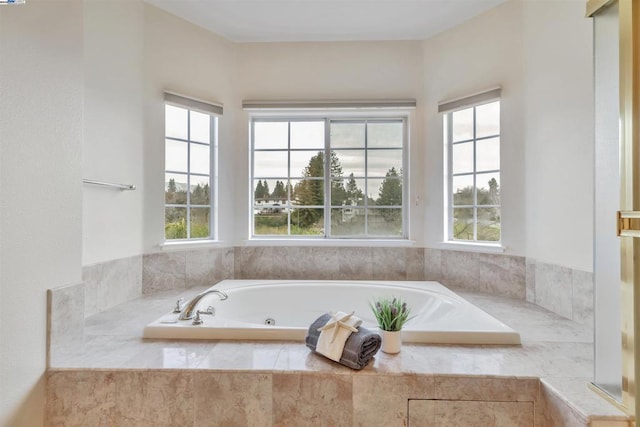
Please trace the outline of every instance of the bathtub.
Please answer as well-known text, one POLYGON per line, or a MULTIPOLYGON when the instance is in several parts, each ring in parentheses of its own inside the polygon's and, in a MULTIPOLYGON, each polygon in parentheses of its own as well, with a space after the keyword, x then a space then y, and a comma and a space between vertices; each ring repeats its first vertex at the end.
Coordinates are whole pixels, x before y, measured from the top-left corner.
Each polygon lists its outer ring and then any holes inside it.
POLYGON ((459 344, 520 344, 519 333, 437 282, 429 281, 372 281, 224 280, 212 287, 224 291, 229 297, 224 301, 214 294, 206 296, 198 306, 200 310, 206 310, 209 305, 216 311, 214 316, 202 316, 203 324, 194 326, 191 320, 180 321, 177 314, 169 313, 147 325, 143 334, 143 338, 166 339, 286 340, 304 340, 309 325, 323 313, 331 311, 355 312, 363 321, 363 326, 377 330, 376 322, 368 303, 377 297, 398 297, 406 301, 414 317, 402 329, 403 342, 459 344))

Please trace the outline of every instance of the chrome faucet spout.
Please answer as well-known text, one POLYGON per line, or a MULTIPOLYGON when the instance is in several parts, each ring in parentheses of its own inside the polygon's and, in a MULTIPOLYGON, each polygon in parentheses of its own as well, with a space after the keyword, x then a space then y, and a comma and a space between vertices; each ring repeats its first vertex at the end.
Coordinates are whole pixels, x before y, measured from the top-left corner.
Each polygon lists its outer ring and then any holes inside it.
POLYGON ((215 289, 209 289, 197 295, 190 301, 185 306, 180 313, 179 320, 189 320, 193 318, 196 313, 197 307, 201 300, 206 296, 210 294, 216 294, 221 300, 225 300, 229 297, 224 291, 215 289))

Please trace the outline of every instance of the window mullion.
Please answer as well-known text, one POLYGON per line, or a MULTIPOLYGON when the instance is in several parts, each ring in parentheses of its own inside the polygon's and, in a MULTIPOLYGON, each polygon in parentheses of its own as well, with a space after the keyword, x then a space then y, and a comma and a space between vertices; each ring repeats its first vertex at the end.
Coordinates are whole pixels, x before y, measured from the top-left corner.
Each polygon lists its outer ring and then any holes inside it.
POLYGON ((191 220, 191 195, 190 191, 191 187, 191 136, 190 134, 191 128, 190 124, 191 120, 191 110, 187 110, 187 140, 188 138, 187 147, 187 181, 186 196, 187 206, 186 217, 187 239, 191 239, 191 228, 190 224, 191 220))
MULTIPOLYGON (((288 179, 287 182, 290 183, 286 186, 289 187, 291 180, 291 123, 289 120, 287 123, 288 132, 287 130, 287 175, 288 179)), ((289 207, 287 215, 287 235, 291 236, 292 231, 291 230, 291 210, 289 207)), ((289 206, 292 204, 290 199, 292 195, 288 194, 289 200, 289 206)), ((300 225, 298 221, 298 228, 300 225)), ((288 188, 287 189, 287 190, 289 194, 288 188)))
POLYGON ((324 140, 325 148, 325 158, 324 181, 324 238, 327 238, 331 236, 331 154, 330 131, 330 121, 327 117, 325 120, 325 136, 324 140))
POLYGON ((476 111, 476 106, 473 109, 473 187, 474 191, 473 204, 473 240, 477 242, 477 197, 478 193, 477 182, 477 142, 476 138, 477 134, 476 111))
POLYGON ((366 120, 364 121, 365 129, 364 134, 365 142, 364 140, 365 174, 365 187, 364 204, 365 208, 364 223, 364 234, 369 235, 368 225, 369 223, 369 182, 368 151, 368 121, 366 120))

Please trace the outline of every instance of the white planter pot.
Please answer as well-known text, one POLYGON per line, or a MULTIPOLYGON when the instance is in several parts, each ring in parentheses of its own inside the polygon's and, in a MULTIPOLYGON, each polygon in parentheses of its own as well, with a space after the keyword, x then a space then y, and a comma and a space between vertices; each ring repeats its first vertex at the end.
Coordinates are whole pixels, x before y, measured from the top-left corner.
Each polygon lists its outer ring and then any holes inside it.
POLYGON ((390 354, 394 354, 399 353, 401 349, 402 339, 401 331, 387 331, 381 330, 380 332, 382 340, 381 345, 381 350, 386 353, 390 354))

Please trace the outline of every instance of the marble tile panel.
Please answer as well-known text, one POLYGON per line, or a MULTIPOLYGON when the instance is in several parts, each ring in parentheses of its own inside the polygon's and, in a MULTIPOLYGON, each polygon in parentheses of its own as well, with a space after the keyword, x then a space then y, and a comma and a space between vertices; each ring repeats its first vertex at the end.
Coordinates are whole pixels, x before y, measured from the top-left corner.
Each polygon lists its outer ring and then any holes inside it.
POLYGON ((391 247, 386 248, 375 247, 371 248, 372 260, 372 278, 376 280, 407 280, 407 265, 408 249, 391 247))
POLYGON ((409 405, 409 426, 442 427, 490 426, 501 427, 532 427, 534 421, 533 404, 529 402, 499 402, 477 401, 461 401, 439 400, 435 401, 421 400, 410 400, 409 405))
POLYGON ((277 268, 274 272, 274 262, 279 260, 272 256, 273 247, 239 247, 235 249, 235 257, 234 266, 236 279, 267 279, 276 278, 277 268))
POLYGON ((517 378, 484 377, 476 376, 448 376, 436 375, 434 378, 435 398, 439 400, 491 401, 516 401, 518 396, 517 392, 518 388, 518 382, 517 378))
POLYGON ((211 286, 217 283, 215 279, 215 272, 220 263, 220 252, 218 248, 200 248, 193 250, 185 251, 185 262, 186 286, 187 288, 199 286, 211 286))
POLYGON ((372 262, 373 256, 371 247, 346 247, 344 248, 339 248, 337 252, 339 255, 338 262, 340 278, 347 280, 370 280, 374 279, 373 267, 372 262))
POLYGON ((320 372, 326 373, 350 374, 351 369, 329 359, 323 356, 313 352, 301 343, 284 343, 282 349, 278 354, 274 369, 278 371, 320 372))
POLYGON ((60 352, 69 351, 74 351, 80 345, 84 332, 84 325, 85 321, 84 312, 84 285, 81 283, 50 290, 48 290, 48 316, 49 352, 49 361, 57 359, 60 352))
POLYGON ((447 286, 460 288, 470 290, 479 291, 483 290, 478 280, 479 276, 478 253, 474 252, 455 251, 449 250, 443 250, 441 253, 441 282, 447 286))
POLYGON ((423 248, 407 248, 407 273, 406 280, 417 281, 425 281, 425 257, 423 248))
POLYGON ((145 254, 143 258, 143 293, 148 294, 168 290, 182 290, 186 288, 186 251, 177 251, 175 252, 168 252, 145 254))
POLYGON ((136 359, 139 355, 143 354, 146 348, 138 337, 100 336, 86 335, 79 341, 77 346, 63 346, 57 351, 51 355, 50 363, 50 367, 55 368, 81 368, 94 369, 101 368, 110 369, 124 367, 130 368, 129 362, 136 359))
POLYGON ((194 374, 195 402, 195 426, 202 426, 239 427, 244 426, 266 427, 272 425, 272 375, 257 373, 238 373, 208 372, 204 371, 194 374))
POLYGON ((144 371, 120 371, 113 374, 116 395, 114 415, 115 425, 156 426, 164 426, 168 427, 193 424, 194 408, 193 374, 189 372, 179 372, 146 370, 144 371))
POLYGON ((526 266, 524 257, 500 254, 478 253, 478 290, 484 292, 508 297, 525 299, 526 294, 526 266))
POLYGON ((410 374, 400 375, 372 374, 363 372, 353 376, 353 426, 371 426, 376 425, 388 427, 399 426, 405 426, 407 419, 407 403, 409 399, 428 399, 434 397, 434 381, 431 375, 414 375, 410 374))
POLYGON ((576 408, 568 404, 565 400, 560 397, 554 389, 541 381, 541 406, 540 411, 536 411, 536 415, 542 419, 540 425, 548 426, 577 427, 588 426, 588 421, 585 416, 577 411, 576 408))
POLYGON ((95 265, 83 266, 82 269, 82 278, 84 285, 84 291, 85 295, 84 297, 85 303, 84 312, 85 318, 99 312, 98 305, 98 290, 103 264, 93 264, 95 265))
POLYGON ((537 262, 536 267, 535 278, 536 282, 535 287, 535 303, 553 312, 569 319, 572 319, 572 302, 573 298, 572 293, 572 274, 570 268, 560 266, 541 262, 537 262))
POLYGON ((99 312, 103 311, 129 300, 139 297, 142 293, 142 272, 143 266, 142 264, 143 256, 134 256, 101 263, 101 268, 97 268, 97 308, 99 312))
POLYGON ((572 271, 572 289, 573 303, 572 310, 573 320, 582 324, 593 326, 594 322, 594 277, 592 272, 591 272, 574 269, 572 271))
POLYGON ((235 251, 233 247, 229 247, 225 248, 220 248, 219 251, 220 255, 215 268, 214 273, 214 279, 216 282, 227 279, 233 279, 234 275, 235 267, 234 269, 235 261, 235 251))
POLYGON ((321 280, 332 280, 341 279, 340 262, 343 250, 348 248, 318 247, 312 247, 310 258, 305 261, 309 272, 309 278, 321 280))
POLYGON ((438 249, 430 248, 424 248, 424 280, 433 281, 441 281, 442 277, 442 250, 438 249))
POLYGON ((535 281, 536 261, 530 258, 526 258, 526 278, 525 282, 526 290, 526 301, 531 303, 535 303, 535 281))
POLYGON ((627 415, 604 399, 594 391, 588 387, 593 377, 550 377, 541 379, 541 387, 545 388, 547 398, 553 395, 553 398, 570 405, 582 414, 597 414, 598 418, 620 421, 624 421, 628 419, 627 415))
POLYGON ((109 372, 90 370, 71 371, 67 370, 49 370, 46 375, 46 391, 45 426, 104 426, 117 425, 115 415, 116 385, 113 372, 109 372))
POLYGON ((273 269, 272 278, 276 279, 291 280, 303 280, 314 277, 308 269, 313 267, 313 261, 312 248, 308 247, 272 247, 269 254, 272 260, 273 269))
POLYGON ((249 342, 217 341, 213 346, 206 356, 202 359, 198 366, 198 369, 222 369, 245 370, 273 370, 282 349, 282 345, 279 341, 249 342))
POLYGON ((629 421, 625 421, 601 419, 597 419, 591 418, 590 421, 589 427, 631 427, 631 423, 629 421))
POLYGON ((166 340, 153 340, 145 345, 129 359, 124 363, 128 368, 143 369, 196 369, 207 359, 215 345, 215 344, 207 340, 193 341, 180 340, 176 341, 166 340))
POLYGON ((273 424, 277 426, 346 426, 351 425, 353 420, 352 379, 351 375, 332 375, 288 373, 272 373, 273 424))

